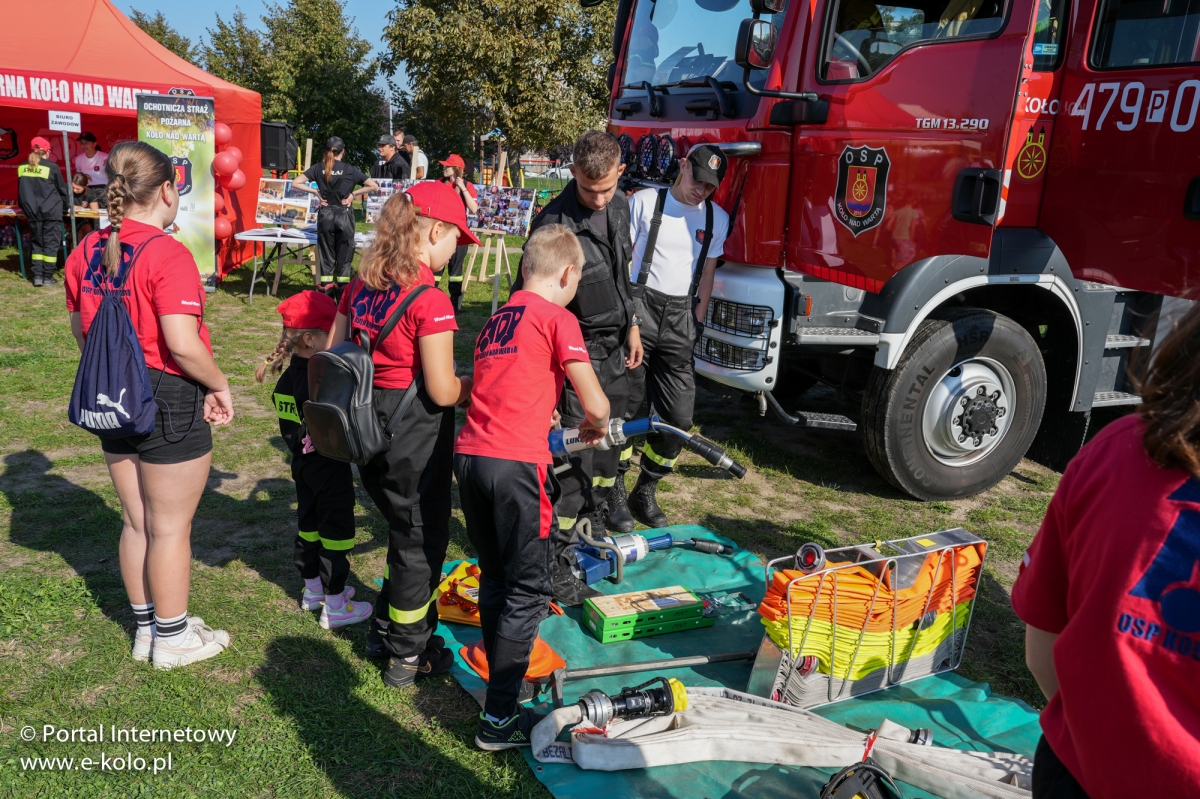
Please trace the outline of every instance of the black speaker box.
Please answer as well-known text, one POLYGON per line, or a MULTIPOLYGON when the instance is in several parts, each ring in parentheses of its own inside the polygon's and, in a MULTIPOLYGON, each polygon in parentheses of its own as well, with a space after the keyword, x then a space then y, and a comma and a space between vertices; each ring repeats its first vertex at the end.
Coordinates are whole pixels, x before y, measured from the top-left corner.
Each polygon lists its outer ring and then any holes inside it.
POLYGON ((261 152, 262 168, 267 170, 280 171, 296 168, 298 149, 298 143, 294 136, 294 127, 283 122, 261 122, 261 152))

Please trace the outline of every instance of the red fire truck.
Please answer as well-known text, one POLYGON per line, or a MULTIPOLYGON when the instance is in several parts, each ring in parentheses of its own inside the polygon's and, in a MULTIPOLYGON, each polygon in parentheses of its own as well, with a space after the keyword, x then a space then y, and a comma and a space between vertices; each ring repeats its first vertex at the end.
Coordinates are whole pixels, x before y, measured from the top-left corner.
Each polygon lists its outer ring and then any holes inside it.
POLYGON ((785 421, 809 426, 860 429, 870 461, 892 484, 920 499, 969 496, 996 483, 1026 455, 1060 469, 1083 443, 1092 409, 1140 402, 1126 375, 1131 353, 1150 347, 1163 297, 1187 297, 1200 283, 1200 0, 662 0, 619 0, 614 46, 610 129, 622 140, 628 171, 644 185, 669 183, 677 157, 699 143, 718 144, 730 157, 730 169, 715 199, 732 216, 704 335, 695 348, 697 373, 719 393, 750 393, 785 421), (842 416, 797 412, 801 394, 820 380, 859 406, 857 422, 842 416))

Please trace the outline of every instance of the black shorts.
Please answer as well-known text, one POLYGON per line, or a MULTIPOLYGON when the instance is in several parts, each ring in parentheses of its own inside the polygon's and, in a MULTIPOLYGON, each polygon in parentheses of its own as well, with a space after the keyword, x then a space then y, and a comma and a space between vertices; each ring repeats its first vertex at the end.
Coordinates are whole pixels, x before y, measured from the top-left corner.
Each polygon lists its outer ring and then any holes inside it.
POLYGON ((210 426, 203 418, 203 403, 206 391, 204 386, 191 378, 164 373, 155 369, 149 369, 151 385, 157 387, 156 397, 160 401, 153 431, 147 435, 116 438, 101 438, 102 451, 116 455, 138 455, 141 461, 154 464, 172 464, 186 462, 202 457, 212 451, 212 438, 210 426))

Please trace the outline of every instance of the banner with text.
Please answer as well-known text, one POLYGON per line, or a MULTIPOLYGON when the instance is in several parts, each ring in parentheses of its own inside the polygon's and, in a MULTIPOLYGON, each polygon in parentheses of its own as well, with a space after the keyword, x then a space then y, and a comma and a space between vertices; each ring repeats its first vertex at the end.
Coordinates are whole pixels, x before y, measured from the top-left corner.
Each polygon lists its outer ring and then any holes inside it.
POLYGON ((214 234, 214 210, 215 179, 212 167, 215 150, 213 134, 215 121, 213 98, 138 94, 138 139, 155 147, 170 157, 175 169, 176 185, 180 195, 180 209, 174 224, 168 231, 190 250, 202 275, 216 272, 216 250, 214 234))

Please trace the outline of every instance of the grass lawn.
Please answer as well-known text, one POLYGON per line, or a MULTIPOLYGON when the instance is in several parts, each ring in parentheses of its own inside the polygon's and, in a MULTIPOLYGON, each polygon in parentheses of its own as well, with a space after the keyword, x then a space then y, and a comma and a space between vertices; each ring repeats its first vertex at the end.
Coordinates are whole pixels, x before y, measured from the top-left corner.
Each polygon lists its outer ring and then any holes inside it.
MULTIPOLYGON (((297 609, 301 583, 291 560, 295 496, 269 396, 271 383, 256 385, 252 370, 275 345, 280 327, 275 298, 259 293, 247 304, 249 270, 237 270, 209 299, 207 315, 217 360, 231 380, 237 416, 232 426, 216 428, 213 470, 194 522, 191 612, 232 633, 233 647, 220 657, 172 672, 158 672, 128 656, 133 622, 116 561, 121 514, 95 437, 68 424, 65 411, 77 363, 60 287, 36 290, 17 275, 15 251, 0 251, 0 300, 5 325, 0 350, 0 691, 0 796, 421 797, 548 796, 518 754, 484 755, 472 746, 477 706, 449 677, 402 691, 383 686, 378 662, 361 658, 365 625, 329 633, 318 628, 315 616, 297 609), (233 743, 111 744, 25 742, 17 732, 29 724, 40 734, 44 723, 61 728, 97 727, 237 729, 233 743), (158 773, 23 771, 18 757, 98 757, 101 751, 151 759, 171 755, 171 770, 158 773)), ((764 557, 791 553, 807 539, 830 545, 904 536, 961 525, 991 542, 982 597, 961 673, 1040 706, 1040 694, 1023 666, 1022 627, 1008 608, 1007 594, 1023 550, 1035 531, 1059 476, 1028 461, 985 495, 957 502, 919 503, 899 494, 873 472, 854 434, 798 430, 758 416, 752 408, 701 394, 696 424, 751 469, 745 481, 730 480, 694 456, 684 455, 679 475, 660 488, 664 508, 673 521, 703 523, 764 557)), ((361 489, 351 581, 361 598, 374 599, 386 549, 386 527, 361 489)), ((491 286, 471 283, 456 345, 459 363, 468 363, 475 336, 490 312, 491 286)), ((450 558, 470 555, 459 510, 455 510, 450 558)), ((310 285, 301 267, 290 268, 280 289, 284 298, 310 285)))

